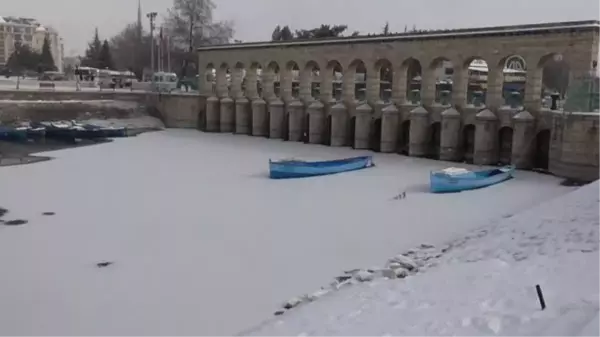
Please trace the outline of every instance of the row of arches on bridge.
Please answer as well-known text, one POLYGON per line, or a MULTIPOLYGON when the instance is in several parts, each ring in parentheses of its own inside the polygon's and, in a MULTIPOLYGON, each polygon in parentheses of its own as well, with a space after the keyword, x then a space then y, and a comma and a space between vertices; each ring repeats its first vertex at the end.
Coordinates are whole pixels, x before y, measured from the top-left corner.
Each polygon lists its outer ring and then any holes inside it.
POLYGON ((275 62, 271 62, 264 67, 257 63, 247 65, 240 62, 233 65, 223 63, 217 66, 211 63, 206 67, 205 84, 215 95, 236 97, 243 96, 251 98, 261 97, 268 99, 278 97, 286 101, 290 99, 327 99, 341 100, 345 97, 351 100, 364 101, 371 98, 387 102, 394 98, 400 98, 407 102, 419 104, 423 99, 422 95, 429 95, 434 102, 444 105, 453 103, 453 93, 464 97, 464 105, 485 106, 488 102, 488 88, 502 88, 497 93, 500 105, 521 106, 525 96, 525 87, 528 80, 540 82, 527 86, 531 89, 540 91, 538 97, 545 104, 549 105, 548 95, 558 91, 564 93, 568 79, 568 67, 561 54, 549 54, 539 59, 534 68, 540 75, 527 78, 527 65, 522 57, 515 55, 506 56, 501 62, 488 68, 488 64, 485 60, 475 57, 469 58, 465 63, 456 68, 448 58, 439 57, 423 67, 420 61, 415 58, 406 59, 397 67, 388 59, 381 59, 374 64, 368 65, 360 59, 354 60, 344 69, 341 63, 334 60, 327 63, 323 68, 315 61, 309 61, 305 65, 291 60, 282 66, 275 62), (560 79, 556 79, 556 70, 549 75, 545 68, 550 62, 553 69, 558 69, 560 79), (546 76, 553 76, 553 80, 547 81, 546 76), (499 72, 494 76, 488 76, 492 72, 499 72))
MULTIPOLYGON (((537 133, 534 143, 532 163, 534 168, 548 170, 551 131, 544 128, 537 133)), ((498 131, 496 137, 496 154, 497 164, 502 165, 511 164, 513 149, 513 128, 509 126, 503 126, 498 131)), ((475 152, 475 124, 466 124, 461 127, 459 139, 460 139, 458 151, 460 156, 457 160, 473 163, 475 152)), ((426 151, 425 157, 432 159, 440 159, 442 132, 442 122, 430 122, 427 132, 426 151)), ((407 119, 399 123, 397 131, 398 136, 395 152, 409 156, 411 125, 411 120, 407 119)), ((382 139, 382 129, 383 118, 371 118, 369 138, 369 149, 375 152, 380 152, 382 139)), ((345 146, 355 148, 355 139, 357 123, 356 116, 351 116, 347 120, 345 146)), ((325 119, 323 127, 322 144, 330 146, 332 141, 333 116, 329 114, 325 119)), ((310 125, 311 114, 303 114, 303 119, 300 132, 303 136, 301 142, 309 143, 310 125)), ((290 113, 284 113, 281 123, 281 133, 283 141, 288 141, 290 133, 290 113)), ((268 131, 271 124, 269 112, 267 110, 264 121, 264 129, 268 131)), ((199 128, 204 129, 206 121, 204 116, 199 116, 199 128)), ((247 127, 248 135, 253 135, 252 124, 247 127)), ((247 120, 254 120, 251 109, 247 120)), ((269 132, 267 131, 265 137, 269 138, 269 132)), ((232 124, 236 125, 235 116, 232 124)))

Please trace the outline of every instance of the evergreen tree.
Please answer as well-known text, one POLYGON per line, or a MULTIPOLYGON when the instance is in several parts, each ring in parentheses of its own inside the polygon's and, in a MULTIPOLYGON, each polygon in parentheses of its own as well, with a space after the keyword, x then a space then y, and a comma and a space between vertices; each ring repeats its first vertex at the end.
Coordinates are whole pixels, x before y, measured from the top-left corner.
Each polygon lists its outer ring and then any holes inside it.
POLYGON ((100 54, 102 47, 102 43, 99 38, 98 30, 96 27, 93 40, 88 44, 88 47, 85 52, 85 56, 82 60, 81 65, 84 66, 96 68, 100 68, 100 54))
POLYGON ((7 61, 6 66, 8 68, 15 73, 20 73, 26 70, 33 71, 37 71, 37 67, 40 59, 40 55, 33 50, 27 45, 24 45, 19 43, 15 43, 15 48, 13 52, 7 61))
POLYGON ((42 51, 40 57, 39 56, 38 72, 50 71, 54 71, 57 69, 54 62, 52 54, 50 48, 50 41, 48 35, 46 35, 43 42, 42 51))
POLYGON ((98 62, 100 70, 101 69, 114 69, 114 65, 111 54, 109 44, 107 40, 104 40, 100 50, 98 62))
POLYGON ((386 23, 383 29, 383 35, 390 35, 389 22, 386 22, 386 23))

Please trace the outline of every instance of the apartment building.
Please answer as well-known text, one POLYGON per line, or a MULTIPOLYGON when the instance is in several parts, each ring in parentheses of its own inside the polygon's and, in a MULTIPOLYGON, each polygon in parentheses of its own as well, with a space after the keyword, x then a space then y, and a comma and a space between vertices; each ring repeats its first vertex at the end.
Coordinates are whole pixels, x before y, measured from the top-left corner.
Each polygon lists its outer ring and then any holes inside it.
POLYGON ((41 52, 43 46, 44 38, 48 36, 50 43, 51 52, 56 66, 61 73, 64 69, 63 63, 64 53, 63 42, 57 31, 51 27, 44 27, 36 19, 18 17, 0 16, 0 67, 4 66, 13 52, 16 42, 29 45, 34 51, 41 52))

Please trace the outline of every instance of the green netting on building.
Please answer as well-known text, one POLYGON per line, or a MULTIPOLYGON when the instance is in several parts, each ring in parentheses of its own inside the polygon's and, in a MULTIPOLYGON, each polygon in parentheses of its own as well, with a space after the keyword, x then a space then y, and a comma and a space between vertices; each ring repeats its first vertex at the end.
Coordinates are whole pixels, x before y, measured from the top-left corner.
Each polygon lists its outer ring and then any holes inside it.
POLYGON ((570 112, 598 112, 600 108, 600 79, 596 74, 591 74, 585 77, 576 79, 573 84, 569 86, 566 97, 566 101, 564 105, 564 110, 570 112))

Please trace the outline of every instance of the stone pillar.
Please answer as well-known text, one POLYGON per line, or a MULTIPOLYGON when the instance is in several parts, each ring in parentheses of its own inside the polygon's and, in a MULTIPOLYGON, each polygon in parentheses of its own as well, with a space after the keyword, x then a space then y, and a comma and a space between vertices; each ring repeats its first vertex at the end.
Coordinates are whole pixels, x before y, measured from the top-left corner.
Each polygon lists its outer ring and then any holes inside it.
POLYGON ((407 99, 407 69, 401 66, 399 68, 395 66, 394 70, 392 82, 392 101, 398 106, 406 103, 407 99))
POLYGON ((266 125, 266 103, 263 99, 260 98, 253 100, 251 105, 252 111, 252 135, 255 136, 263 136, 263 137, 267 135, 266 125))
POLYGON ((460 142, 459 144, 461 128, 461 115, 456 109, 451 108, 441 112, 442 125, 440 151, 440 160, 449 161, 458 161, 460 158, 460 142))
POLYGON ((467 103, 467 95, 468 73, 468 64, 466 67, 459 65, 454 65, 454 73, 452 78, 453 82, 451 96, 452 94, 451 101, 453 106, 461 108, 465 107, 467 103))
POLYGON ((218 69, 217 70, 216 87, 217 95, 220 99, 221 98, 229 96, 229 90, 227 76, 227 68, 223 67, 222 67, 218 69))
POLYGON ((346 145, 346 138, 347 126, 348 114, 346 106, 340 102, 331 107, 332 122, 331 125, 331 142, 330 146, 334 147, 338 147, 346 145))
POLYGON ((504 75, 503 74, 503 67, 496 66, 492 66, 492 64, 488 63, 489 70, 488 77, 488 86, 486 94, 486 98, 485 103, 486 107, 496 111, 500 108, 505 105, 504 97, 502 96, 504 75))
POLYGON ((346 69, 343 74, 342 81, 342 99, 346 104, 351 103, 355 101, 355 77, 356 71, 353 69, 346 69))
POLYGON ((282 97, 284 102, 290 102, 293 98, 292 88, 293 84, 293 76, 291 67, 287 66, 289 67, 283 68, 283 69, 282 73, 281 71, 281 89, 280 87, 281 97, 282 97))
POLYGON ((430 67, 424 67, 422 70, 421 95, 421 104, 425 107, 429 107, 433 106, 435 102, 436 88, 436 82, 435 69, 431 69, 430 67))
POLYGON ((299 86, 299 98, 304 102, 308 102, 313 100, 312 95, 312 69, 309 68, 311 67, 307 67, 300 71, 299 86))
POLYGON ((268 102, 276 98, 274 86, 275 80, 275 73, 273 67, 269 67, 262 71, 263 72, 261 78, 262 76, 263 91, 263 95, 262 95, 265 99, 268 102))
POLYGON ((319 101, 314 101, 308 106, 307 111, 309 115, 309 143, 314 144, 323 144, 323 139, 325 123, 325 118, 324 105, 319 101))
POLYGON ((221 99, 220 106, 220 132, 234 132, 234 120, 235 116, 234 107, 234 101, 229 97, 225 97, 221 99))
POLYGON ((257 68, 254 66, 247 70, 245 88, 247 98, 252 101, 258 98, 259 98, 257 84, 258 86, 258 79, 257 68))
POLYGON ((366 95, 367 101, 371 104, 375 105, 376 102, 381 100, 380 97, 380 76, 379 71, 370 70, 372 71, 367 71, 366 78, 366 95))
POLYGON ((370 149, 370 132, 372 116, 373 108, 367 103, 357 106, 356 111, 354 143, 354 149, 370 149))
POLYGON ((269 106, 270 114, 270 118, 269 120, 270 124, 269 137, 273 139, 283 139, 282 130, 282 126, 284 114, 284 103, 278 98, 276 98, 270 102, 270 108, 269 106))
POLYGON ((250 107, 250 103, 246 97, 242 97, 235 100, 235 122, 236 124, 235 129, 235 133, 240 134, 251 134, 250 107))
POLYGON ((429 139, 428 139, 430 123, 429 112, 422 106, 420 106, 410 111, 410 125, 409 148, 409 156, 422 157, 428 155, 428 148, 429 139))
POLYGON ((216 96, 212 96, 206 99, 206 105, 207 103, 206 110, 206 132, 215 132, 219 131, 220 125, 220 121, 219 100, 216 96))
POLYGON ((399 111, 394 104, 392 104, 382 109, 382 119, 381 128, 382 126, 380 151, 383 153, 391 153, 395 152, 397 143, 398 133, 399 111))
POLYGON ((289 122, 289 141, 302 142, 305 130, 304 123, 305 125, 305 115, 304 104, 299 100, 293 100, 288 104, 289 122))
POLYGON ((242 87, 243 78, 244 74, 243 75, 244 69, 241 67, 235 67, 232 76, 231 93, 232 97, 236 99, 244 96, 244 93, 242 87))
POLYGON ((513 117, 513 125, 514 123, 511 163, 517 168, 522 169, 528 169, 532 167, 532 152, 534 148, 534 144, 536 135, 535 130, 535 119, 527 110, 523 110, 513 117))
POLYGON ((473 163, 477 165, 489 165, 496 164, 498 159, 497 156, 497 130, 498 118, 493 112, 488 109, 484 109, 476 115, 474 154, 473 163))
POLYGON ((538 69, 538 67, 533 66, 527 68, 527 75, 525 87, 525 92, 524 96, 523 105, 526 110, 534 112, 534 114, 541 110, 541 103, 542 81, 542 69, 538 69))

